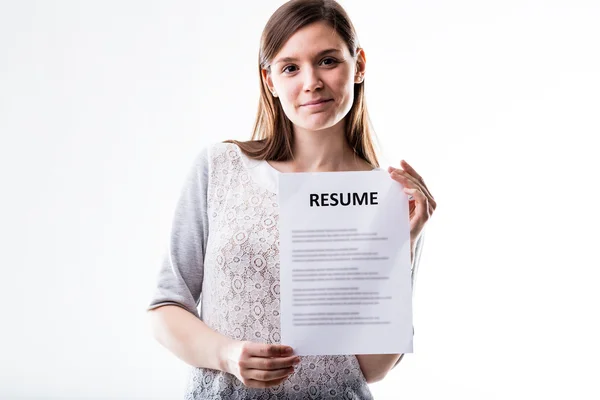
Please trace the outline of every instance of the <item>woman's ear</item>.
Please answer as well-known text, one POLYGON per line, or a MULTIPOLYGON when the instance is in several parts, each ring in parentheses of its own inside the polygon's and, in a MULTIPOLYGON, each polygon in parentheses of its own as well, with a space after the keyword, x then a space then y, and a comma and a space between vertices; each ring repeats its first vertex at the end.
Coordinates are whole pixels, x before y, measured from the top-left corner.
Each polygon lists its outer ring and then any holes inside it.
POLYGON ((270 72, 266 69, 262 69, 261 71, 262 77, 264 81, 267 85, 270 91, 274 97, 277 97, 277 95, 272 81, 270 72))
POLYGON ((361 83, 364 79, 366 67, 366 58, 365 54, 364 49, 360 48, 357 48, 356 60, 355 71, 355 83, 361 83))

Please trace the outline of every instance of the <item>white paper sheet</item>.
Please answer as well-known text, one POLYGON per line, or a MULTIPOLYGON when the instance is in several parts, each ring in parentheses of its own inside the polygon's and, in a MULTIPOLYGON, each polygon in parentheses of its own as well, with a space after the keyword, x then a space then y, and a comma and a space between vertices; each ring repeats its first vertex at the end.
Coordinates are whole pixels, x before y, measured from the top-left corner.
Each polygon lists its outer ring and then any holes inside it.
POLYGON ((378 170, 362 172, 284 173, 279 175, 281 314, 281 343, 293 347, 297 355, 385 354, 398 353, 411 353, 413 334, 408 197, 402 190, 402 185, 392 179, 387 172, 378 170))

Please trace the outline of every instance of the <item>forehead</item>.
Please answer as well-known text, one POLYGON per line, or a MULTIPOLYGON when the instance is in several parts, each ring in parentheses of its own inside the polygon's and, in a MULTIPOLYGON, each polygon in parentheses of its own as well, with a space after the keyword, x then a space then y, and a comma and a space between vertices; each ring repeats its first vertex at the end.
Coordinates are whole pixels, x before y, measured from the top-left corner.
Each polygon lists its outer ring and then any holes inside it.
POLYGON ((307 57, 311 57, 326 49, 336 49, 349 54, 346 44, 334 28, 324 22, 318 22, 306 26, 294 33, 283 46, 273 59, 276 60, 285 57, 296 58, 307 57))

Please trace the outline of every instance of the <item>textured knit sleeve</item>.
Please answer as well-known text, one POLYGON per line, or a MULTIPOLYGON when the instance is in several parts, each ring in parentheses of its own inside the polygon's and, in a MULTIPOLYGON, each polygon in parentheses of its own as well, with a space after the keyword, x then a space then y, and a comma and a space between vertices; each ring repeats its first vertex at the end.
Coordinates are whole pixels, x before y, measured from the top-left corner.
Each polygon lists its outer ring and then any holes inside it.
POLYGON ((202 287, 204 267, 204 257, 208 235, 207 199, 208 169, 208 147, 201 151, 196 158, 184 184, 173 217, 167 250, 159 270, 156 288, 148 309, 149 310, 165 305, 177 305, 199 317, 198 308, 202 287))

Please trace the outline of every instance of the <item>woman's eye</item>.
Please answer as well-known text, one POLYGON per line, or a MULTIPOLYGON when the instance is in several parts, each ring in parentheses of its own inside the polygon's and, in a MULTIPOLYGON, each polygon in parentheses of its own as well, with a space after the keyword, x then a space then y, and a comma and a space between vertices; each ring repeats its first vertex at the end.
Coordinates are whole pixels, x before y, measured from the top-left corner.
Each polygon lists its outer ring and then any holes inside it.
MULTIPOLYGON (((326 58, 321 61, 323 63, 326 61, 330 61, 329 63, 323 64, 329 66, 337 64, 338 62, 336 59, 332 58, 326 58)), ((283 73, 287 73, 296 72, 294 71, 290 71, 289 68, 297 68, 293 65, 289 65, 285 67, 284 67, 282 71, 283 73)))

